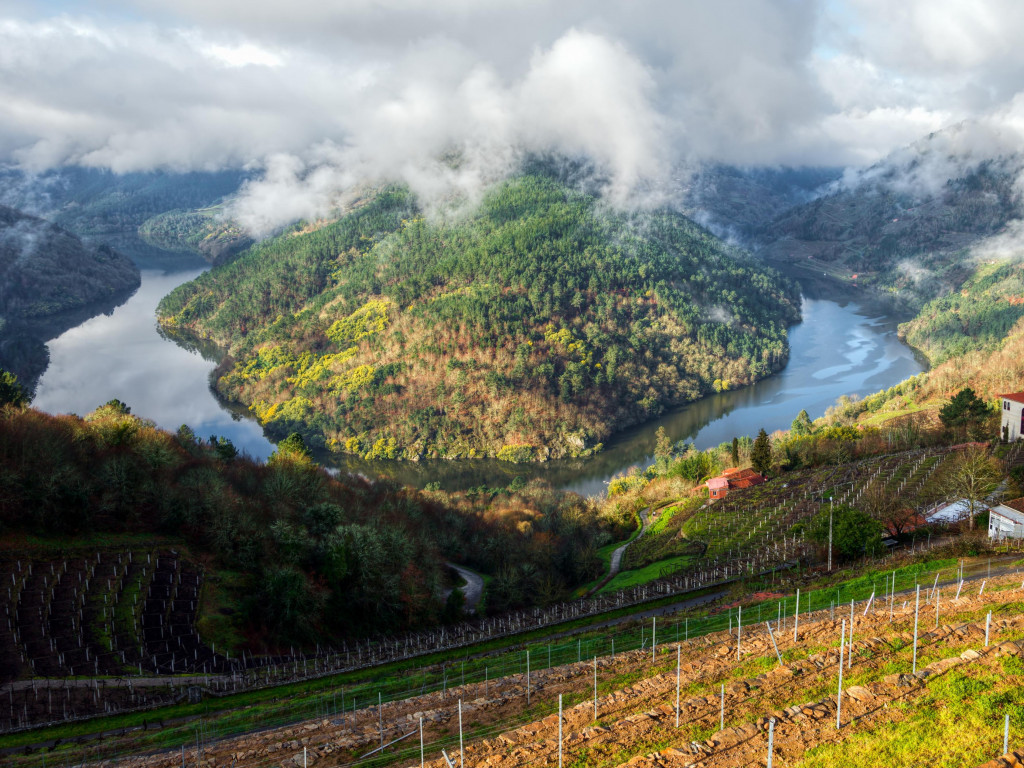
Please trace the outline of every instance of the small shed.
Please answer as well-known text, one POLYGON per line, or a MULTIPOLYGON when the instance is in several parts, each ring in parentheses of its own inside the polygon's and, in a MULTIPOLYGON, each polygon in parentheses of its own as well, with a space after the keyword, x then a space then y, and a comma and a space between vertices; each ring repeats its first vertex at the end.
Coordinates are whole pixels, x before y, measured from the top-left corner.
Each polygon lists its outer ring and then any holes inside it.
POLYGON ((1003 503, 991 508, 989 519, 989 538, 998 540, 1010 538, 1019 539, 1024 538, 1024 498, 1003 503))

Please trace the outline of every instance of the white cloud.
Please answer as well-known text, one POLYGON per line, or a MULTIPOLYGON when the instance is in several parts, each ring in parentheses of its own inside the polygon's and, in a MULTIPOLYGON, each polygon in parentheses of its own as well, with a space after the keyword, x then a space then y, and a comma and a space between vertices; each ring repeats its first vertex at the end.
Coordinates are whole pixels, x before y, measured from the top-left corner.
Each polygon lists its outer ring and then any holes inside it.
POLYGON ((905 0, 837 0, 833 3, 765 0, 559 0, 291 0, 105 0, 98 11, 48 17, 45 6, 11 5, 0 11, 0 159, 38 168, 70 163, 108 167, 120 171, 160 168, 266 167, 267 179, 248 188, 248 219, 257 230, 301 209, 310 215, 328 210, 343 191, 360 182, 399 177, 432 199, 476 195, 482 183, 508 172, 525 152, 550 151, 591 158, 607 176, 609 195, 621 203, 657 182, 673 164, 703 160, 745 164, 867 165, 922 135, 962 121, 975 121, 1006 147, 1018 142, 1024 74, 1024 5, 1014 0, 905 0))

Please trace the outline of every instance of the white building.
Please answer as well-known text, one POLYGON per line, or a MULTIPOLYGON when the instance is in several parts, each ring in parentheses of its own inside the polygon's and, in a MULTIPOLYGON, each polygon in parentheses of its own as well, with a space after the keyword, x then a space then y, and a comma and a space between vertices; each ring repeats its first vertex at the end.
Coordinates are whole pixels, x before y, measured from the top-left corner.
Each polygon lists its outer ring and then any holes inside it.
POLYGON ((1024 502, 1024 498, 1006 502, 990 509, 989 522, 989 539, 1024 538, 1024 502))
POLYGON ((1024 436, 1024 392, 998 395, 1001 400, 1001 418, 1000 438, 1009 442, 1013 442, 1024 436))

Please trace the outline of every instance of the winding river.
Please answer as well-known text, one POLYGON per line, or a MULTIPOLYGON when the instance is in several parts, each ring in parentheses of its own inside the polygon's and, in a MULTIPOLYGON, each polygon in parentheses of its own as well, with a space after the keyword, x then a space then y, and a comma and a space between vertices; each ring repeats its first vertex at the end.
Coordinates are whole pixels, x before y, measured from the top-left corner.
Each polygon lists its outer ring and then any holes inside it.
MULTIPOLYGON (((514 479, 546 478, 552 484, 588 495, 602 494, 609 478, 634 465, 645 466, 652 462, 656 429, 663 425, 672 441, 691 439, 698 448, 707 448, 741 435, 786 428, 801 409, 818 418, 842 394, 864 395, 886 388, 925 369, 912 350, 897 339, 896 329, 901 318, 868 297, 851 295, 847 289, 803 280, 803 321, 790 329, 791 360, 782 372, 750 387, 708 397, 616 436, 597 457, 535 465, 516 465, 494 461, 367 462, 347 457, 327 456, 320 459, 344 471, 354 471, 416 485, 437 482, 445 489, 506 485, 514 479)), ((162 336, 155 321, 155 305, 174 287, 193 278, 206 268, 200 263, 182 263, 170 271, 148 267, 141 259, 142 285, 128 301, 110 313, 91 318, 49 342, 50 362, 38 385, 34 406, 53 413, 85 413, 114 397, 128 404, 134 412, 171 431, 186 423, 200 436, 225 435, 242 451, 264 460, 274 450, 257 422, 218 399, 211 389, 211 375, 217 361, 202 351, 182 346, 162 336)))

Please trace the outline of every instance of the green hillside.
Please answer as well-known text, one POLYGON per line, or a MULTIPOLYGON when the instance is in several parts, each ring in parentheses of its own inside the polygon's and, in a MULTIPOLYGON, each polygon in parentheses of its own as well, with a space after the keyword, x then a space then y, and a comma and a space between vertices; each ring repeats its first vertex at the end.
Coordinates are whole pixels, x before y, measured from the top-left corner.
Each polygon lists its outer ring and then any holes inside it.
POLYGON ((111 310, 140 284, 139 270, 128 258, 106 246, 89 247, 73 234, 43 220, 0 205, 0 366, 15 372, 31 391, 47 364, 48 355, 45 342, 94 315, 111 310))
POLYGON ((746 385, 779 369, 788 357, 786 327, 799 318, 797 286, 727 247, 685 217, 665 211, 628 215, 606 211, 598 200, 540 176, 522 176, 493 189, 472 215, 446 222, 424 219, 408 191, 386 188, 341 220, 325 226, 300 228, 255 246, 235 261, 174 290, 158 311, 165 329, 213 340, 228 354, 217 387, 223 395, 248 405, 275 437, 300 430, 313 444, 376 458, 463 457, 493 456, 518 462, 589 454, 614 432, 721 388, 746 385))
POLYGON ((1003 341, 1020 318, 1024 317, 1024 264, 1018 262, 998 262, 979 265, 969 279, 961 285, 960 289, 935 299, 924 306, 914 319, 901 325, 900 335, 910 344, 925 353, 933 365, 974 350, 992 350, 1003 341))
POLYGON ((146 243, 165 250, 197 253, 213 263, 221 263, 251 245, 253 241, 240 227, 222 216, 224 205, 218 205, 194 210, 172 210, 147 219, 139 228, 139 235, 146 243))
MULTIPOLYGON (((239 455, 224 437, 199 438, 185 425, 174 434, 159 429, 115 400, 85 416, 53 416, 39 411, 0 404, 0 568, 19 553, 50 561, 69 548, 157 550, 183 547, 189 561, 207 567, 218 595, 208 595, 199 621, 219 638, 254 649, 292 641, 324 641, 429 626, 459 617, 459 606, 445 603, 445 587, 453 586, 444 562, 457 559, 493 578, 487 592, 487 610, 497 611, 554 601, 601 573, 597 548, 625 535, 629 519, 603 512, 578 496, 533 486, 448 496, 350 476, 334 478, 311 461, 299 441, 286 439, 265 465, 239 455)), ((0 676, 3 680, 3 641, 0 637, 0 676)))

